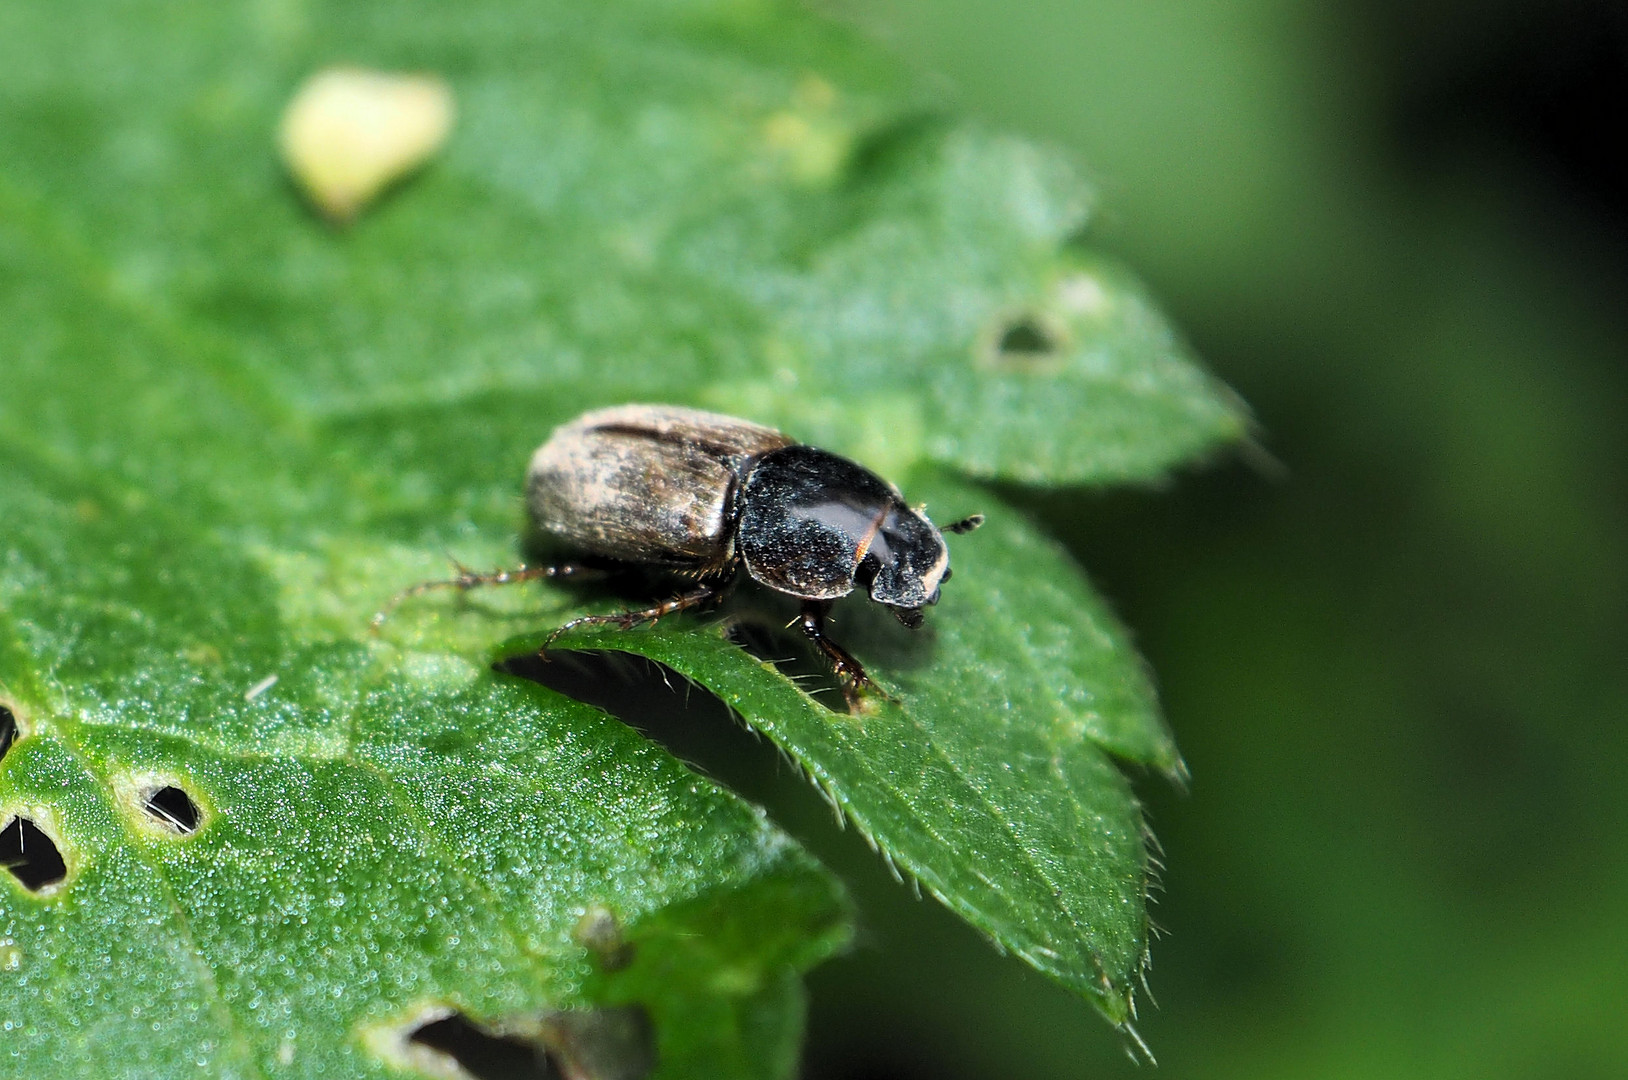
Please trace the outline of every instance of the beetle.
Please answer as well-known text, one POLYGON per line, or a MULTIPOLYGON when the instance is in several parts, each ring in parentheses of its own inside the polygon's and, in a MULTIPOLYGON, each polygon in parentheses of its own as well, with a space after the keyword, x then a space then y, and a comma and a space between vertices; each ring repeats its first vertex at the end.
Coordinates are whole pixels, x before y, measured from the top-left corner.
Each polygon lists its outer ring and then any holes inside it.
POLYGON ((579 617, 559 627, 548 640, 578 626, 611 623, 627 628, 715 600, 744 573, 764 586, 802 601, 798 624, 848 689, 870 683, 862 665, 824 632, 833 601, 861 587, 912 630, 923 625, 923 608, 938 603, 941 584, 952 576, 943 532, 966 533, 983 523, 979 514, 939 528, 881 477, 845 457, 795 441, 773 428, 715 413, 674 406, 630 404, 591 411, 557 428, 530 460, 526 482, 526 507, 537 534, 582 561, 481 574, 462 571, 457 579, 414 587, 408 594, 439 586, 461 587, 576 575, 591 569, 635 567, 673 574, 694 584, 680 595, 641 610, 579 617))

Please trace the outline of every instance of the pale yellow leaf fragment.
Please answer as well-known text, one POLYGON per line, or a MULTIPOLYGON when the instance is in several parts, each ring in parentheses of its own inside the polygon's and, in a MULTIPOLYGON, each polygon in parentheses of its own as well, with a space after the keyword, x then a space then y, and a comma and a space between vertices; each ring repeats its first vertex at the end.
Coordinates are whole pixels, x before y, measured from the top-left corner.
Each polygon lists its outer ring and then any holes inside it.
POLYGON ((313 75, 298 90, 284 114, 279 135, 280 147, 286 166, 314 204, 330 219, 341 222, 350 220, 387 186, 422 166, 443 146, 450 132, 454 114, 452 94, 445 82, 434 75, 384 73, 355 68, 331 68, 313 75))

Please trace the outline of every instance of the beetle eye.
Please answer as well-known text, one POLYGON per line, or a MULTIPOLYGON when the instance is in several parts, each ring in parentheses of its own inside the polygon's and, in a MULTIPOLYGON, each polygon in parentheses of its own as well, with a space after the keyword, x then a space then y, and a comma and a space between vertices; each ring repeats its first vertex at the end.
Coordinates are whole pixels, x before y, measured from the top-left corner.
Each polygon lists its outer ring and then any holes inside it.
POLYGON ((950 580, 953 574, 953 570, 947 567, 940 578, 941 582, 946 582, 950 580))

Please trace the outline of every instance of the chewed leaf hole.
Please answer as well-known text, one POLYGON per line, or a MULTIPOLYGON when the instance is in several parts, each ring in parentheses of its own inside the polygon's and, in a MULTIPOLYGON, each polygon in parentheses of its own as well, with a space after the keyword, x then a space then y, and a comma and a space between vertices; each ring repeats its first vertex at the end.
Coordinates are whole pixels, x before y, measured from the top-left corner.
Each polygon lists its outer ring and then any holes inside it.
POLYGON ((1056 351, 1057 345, 1050 335, 1039 323, 1025 319, 1010 324, 1002 333, 997 345, 1000 352, 1004 354, 1048 354, 1056 351))
POLYGON ((463 1073, 478 1080, 555 1080, 558 1074, 552 1068, 543 1049, 529 1040, 492 1034, 460 1013, 453 1014, 423 1024, 408 1034, 408 1042, 431 1050, 452 1060, 463 1073))
POLYGON ((14 711, 4 704, 0 704, 0 760, 3 760, 18 736, 18 722, 14 711))
POLYGON ((642 1080, 655 1069, 657 1062, 655 1031, 648 1012, 640 1006, 621 1006, 600 1009, 560 1011, 545 1017, 541 1025, 541 1036, 548 1049, 549 1060, 563 1077, 585 1080, 642 1080))
POLYGON ((655 1032, 646 1010, 636 1005, 598 1009, 554 1011, 511 1018, 502 1022, 502 1030, 496 1031, 442 1005, 423 1011, 419 1023, 395 1035, 404 1051, 391 1054, 399 1064, 433 1075, 465 1076, 483 1080, 641 1080, 656 1067, 655 1032))
POLYGON ((29 891, 39 892, 62 881, 66 877, 67 867, 55 842, 30 819, 14 815, 0 830, 0 865, 6 868, 29 891))
POLYGON ((1049 365, 1059 359, 1066 345, 1064 332, 1049 319, 1034 313, 1027 313, 1007 317, 997 324, 985 339, 986 360, 994 366, 1025 369, 1049 365))
POLYGON ((200 820, 200 808, 185 791, 175 785, 167 785, 152 792, 145 801, 143 808, 150 818, 183 835, 197 831, 200 820))

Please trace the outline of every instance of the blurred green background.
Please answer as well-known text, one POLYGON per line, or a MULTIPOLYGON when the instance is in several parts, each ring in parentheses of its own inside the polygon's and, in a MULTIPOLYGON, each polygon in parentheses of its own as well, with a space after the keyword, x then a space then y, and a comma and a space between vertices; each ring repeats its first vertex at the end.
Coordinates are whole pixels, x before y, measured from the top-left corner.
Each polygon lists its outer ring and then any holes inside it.
MULTIPOLYGON (((1628 15, 1619 3, 1506 0, 1314 4, 1267 0, 879 0, 841 7, 921 67, 946 74, 945 100, 1075 150, 1104 190, 1095 236, 1140 269, 1209 364, 1252 402, 1278 470, 1239 460, 1181 477, 1168 491, 1029 497, 1139 632, 1195 777, 1187 795, 1139 780, 1168 859, 1152 983, 1160 1004, 1140 1024, 1167 1077, 1628 1077, 1628 832, 1625 827, 1628 697, 1628 289, 1628 15)), ((780 790, 752 790, 853 884, 864 914, 860 949, 815 973, 808 1056, 811 1079, 1130 1076, 1114 1036, 1080 1003, 993 951, 931 902, 915 901, 784 772, 780 790)), ((745 790, 753 772, 707 761, 745 790)))

